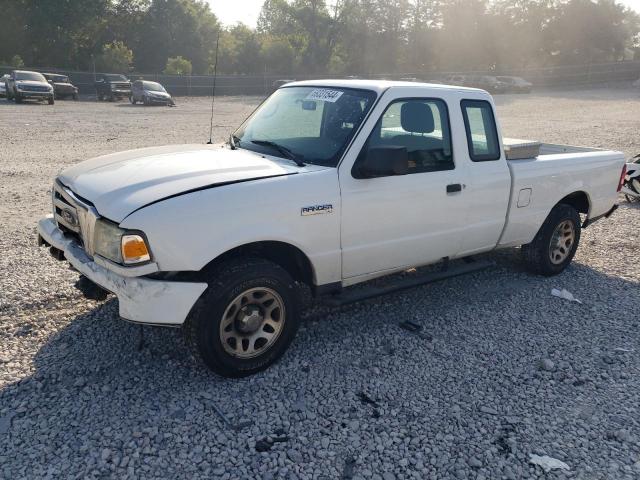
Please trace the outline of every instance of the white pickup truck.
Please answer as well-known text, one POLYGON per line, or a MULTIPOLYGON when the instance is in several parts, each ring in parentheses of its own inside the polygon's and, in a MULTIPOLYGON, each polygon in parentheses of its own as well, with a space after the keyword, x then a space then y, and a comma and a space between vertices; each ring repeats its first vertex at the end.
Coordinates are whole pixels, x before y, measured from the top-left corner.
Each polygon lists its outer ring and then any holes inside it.
POLYGON ((378 81, 296 81, 277 90, 246 120, 224 145, 178 145, 148 148, 107 155, 74 165, 61 173, 53 186, 53 214, 38 222, 39 238, 90 280, 118 296, 121 317, 137 323, 183 327, 194 354, 212 370, 224 376, 246 376, 267 367, 285 352, 299 325, 301 284, 308 284, 316 294, 328 294, 373 278, 448 259, 462 258, 500 248, 521 246, 525 263, 532 271, 545 275, 559 274, 569 265, 578 246, 581 228, 614 211, 624 164, 623 153, 541 143, 537 156, 507 161, 491 95, 481 90, 439 85, 378 81))

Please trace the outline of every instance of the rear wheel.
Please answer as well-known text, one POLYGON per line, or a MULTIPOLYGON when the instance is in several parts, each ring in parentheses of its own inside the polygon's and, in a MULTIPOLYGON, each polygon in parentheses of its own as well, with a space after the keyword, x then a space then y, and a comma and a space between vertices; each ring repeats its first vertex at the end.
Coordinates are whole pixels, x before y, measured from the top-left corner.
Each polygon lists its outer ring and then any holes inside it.
POLYGON ((559 204, 553 208, 534 239, 530 244, 522 246, 523 259, 528 269, 534 273, 549 276, 560 274, 571 263, 579 244, 581 229, 581 223, 579 214, 571 205, 559 204))
POLYGON ((251 375, 267 368, 282 356, 295 336, 299 323, 299 292, 296 284, 289 274, 277 264, 258 258, 240 258, 229 261, 217 269, 211 276, 208 287, 194 307, 184 327, 186 339, 194 356, 217 374, 227 377, 241 377, 251 375))

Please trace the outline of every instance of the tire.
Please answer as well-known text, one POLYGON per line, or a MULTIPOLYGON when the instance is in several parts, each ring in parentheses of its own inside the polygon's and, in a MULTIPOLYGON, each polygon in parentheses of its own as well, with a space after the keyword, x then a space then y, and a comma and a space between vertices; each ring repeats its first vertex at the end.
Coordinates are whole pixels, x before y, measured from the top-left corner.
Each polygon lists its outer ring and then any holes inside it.
POLYGON ((186 340, 194 357, 205 364, 210 370, 224 377, 235 378, 249 376, 267 368, 282 356, 294 338, 299 326, 299 290, 291 276, 277 264, 260 258, 237 258, 223 264, 210 275, 208 287, 194 306, 184 326, 186 340))
POLYGON ((78 93, 74 93, 72 97, 74 101, 77 101, 79 98, 78 93))
POLYGON ((104 97, 102 93, 98 93, 97 96, 97 100, 100 101, 104 101, 104 97))
POLYGON ((54 105, 55 101, 54 97, 53 96, 48 99, 48 104, 50 105, 54 105))
POLYGON ((14 92, 13 98, 15 103, 18 104, 22 103, 23 100, 21 96, 20 95, 14 92))
POLYGON ((581 220, 579 214, 571 205, 559 204, 553 208, 532 242, 522 246, 522 254, 527 269, 533 273, 548 276, 556 275, 564 271, 571 262, 579 245, 581 230, 581 220))

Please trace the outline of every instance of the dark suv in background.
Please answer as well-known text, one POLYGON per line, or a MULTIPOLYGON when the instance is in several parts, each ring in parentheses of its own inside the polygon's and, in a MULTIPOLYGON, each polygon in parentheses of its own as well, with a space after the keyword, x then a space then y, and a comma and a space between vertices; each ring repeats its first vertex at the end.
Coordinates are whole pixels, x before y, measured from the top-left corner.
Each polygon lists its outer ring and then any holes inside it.
POLYGON ((97 94, 97 99, 100 101, 108 100, 109 101, 113 101, 117 99, 129 98, 131 95, 131 83, 126 76, 119 74, 98 74, 96 77, 95 86, 97 94))
POLYGON ((54 89, 55 98, 58 99, 68 98, 70 97, 77 101, 78 98, 78 88, 71 83, 68 76, 64 75, 48 73, 43 73, 44 76, 54 89))

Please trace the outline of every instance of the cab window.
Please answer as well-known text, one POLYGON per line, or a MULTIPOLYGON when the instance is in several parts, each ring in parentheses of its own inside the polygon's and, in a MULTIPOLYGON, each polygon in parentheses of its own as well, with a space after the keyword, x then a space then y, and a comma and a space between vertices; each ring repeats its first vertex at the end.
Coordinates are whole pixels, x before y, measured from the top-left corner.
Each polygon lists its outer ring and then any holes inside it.
POLYGON ((384 147, 406 147, 409 160, 409 167, 408 174, 451 170, 455 168, 453 159, 449 121, 447 107, 444 101, 437 99, 413 98, 397 100, 390 104, 374 128, 356 162, 355 169, 364 158, 368 149, 384 147))

